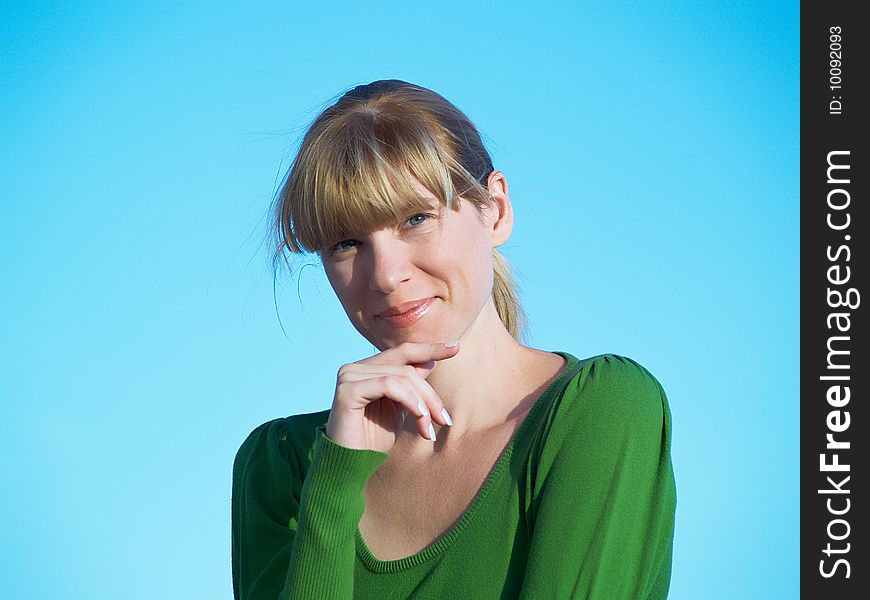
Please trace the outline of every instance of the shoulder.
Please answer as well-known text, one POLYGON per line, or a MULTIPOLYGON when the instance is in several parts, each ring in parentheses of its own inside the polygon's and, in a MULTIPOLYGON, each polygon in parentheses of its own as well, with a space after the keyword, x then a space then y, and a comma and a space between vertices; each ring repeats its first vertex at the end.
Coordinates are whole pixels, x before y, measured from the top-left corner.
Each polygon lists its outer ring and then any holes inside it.
POLYGON ((304 472, 311 457, 317 427, 326 423, 329 414, 328 410, 274 419, 263 423, 254 428, 247 436, 236 453, 233 468, 234 479, 239 479, 255 470, 262 475, 270 473, 275 475, 287 469, 304 472))
POLYGON ((532 498, 541 498, 549 482, 552 489, 568 490, 576 497, 580 488, 607 498, 612 492, 608 486, 619 479, 626 485, 641 485, 652 477, 670 478, 670 414, 665 393, 658 379, 639 362, 623 355, 602 354, 574 362, 566 384, 551 403, 536 435, 528 458, 533 476, 530 480, 532 498))
POLYGON ((664 389, 656 377, 645 367, 637 361, 627 356, 610 353, 590 358, 573 382, 577 385, 575 397, 588 404, 590 409, 597 405, 606 406, 609 411, 617 411, 621 413, 658 412, 661 407, 661 398, 664 394, 664 389))
POLYGON ((670 414, 665 392, 660 382, 650 371, 636 360, 623 355, 608 353, 580 360, 577 370, 554 406, 557 418, 552 421, 565 436, 573 433, 594 431, 596 438, 607 437, 614 439, 639 436, 644 437, 661 438, 663 425, 669 428, 670 414))

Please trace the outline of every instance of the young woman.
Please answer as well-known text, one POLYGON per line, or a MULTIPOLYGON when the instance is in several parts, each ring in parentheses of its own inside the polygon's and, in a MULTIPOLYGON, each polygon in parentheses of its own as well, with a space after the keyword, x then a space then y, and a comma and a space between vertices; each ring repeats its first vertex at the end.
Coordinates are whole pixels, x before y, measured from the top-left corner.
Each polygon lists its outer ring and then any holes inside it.
POLYGON ((533 598, 665 599, 670 581, 676 492, 670 454, 671 425, 666 395, 658 381, 640 363, 611 353, 580 359, 565 351, 547 352, 523 345, 523 316, 507 263, 496 249, 509 238, 514 220, 505 175, 495 169, 475 127, 459 109, 431 90, 397 80, 383 80, 354 88, 319 115, 307 132, 276 203, 277 253, 315 251, 352 325, 381 352, 339 367, 331 409, 273 420, 256 428, 240 447, 233 469, 232 542, 234 593, 238 600, 356 598, 533 598))

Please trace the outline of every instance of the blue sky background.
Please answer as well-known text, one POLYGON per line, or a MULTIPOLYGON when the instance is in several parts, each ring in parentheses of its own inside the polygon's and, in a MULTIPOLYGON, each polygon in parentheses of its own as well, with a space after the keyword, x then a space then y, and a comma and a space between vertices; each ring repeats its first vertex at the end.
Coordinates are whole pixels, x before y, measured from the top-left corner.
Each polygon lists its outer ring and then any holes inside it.
POLYGON ((230 468, 237 447, 254 426, 273 417, 330 408, 336 368, 374 352, 349 323, 316 261, 279 282, 276 313, 265 235, 269 203, 303 128, 332 97, 359 82, 398 77, 433 88, 463 109, 483 130, 497 166, 507 174, 517 219, 512 238, 502 249, 517 270, 535 347, 586 356, 614 352, 639 360, 663 382, 672 407, 678 506, 671 599, 792 598, 798 595, 799 2, 610 2, 480 3, 238 3, 4 3, 0 32, 0 312, 0 466, 2 473, 0 568, 9 598, 230 598, 230 468))

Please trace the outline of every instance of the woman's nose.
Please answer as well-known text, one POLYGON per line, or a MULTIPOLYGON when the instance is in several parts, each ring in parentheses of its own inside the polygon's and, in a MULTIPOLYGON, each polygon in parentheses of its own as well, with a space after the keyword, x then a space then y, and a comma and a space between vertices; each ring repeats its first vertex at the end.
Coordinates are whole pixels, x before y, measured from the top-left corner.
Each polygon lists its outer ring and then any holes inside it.
POLYGON ((369 279, 369 289, 378 291, 384 294, 392 294, 402 282, 409 279, 412 267, 407 247, 398 240, 383 238, 370 240, 370 249, 371 271, 369 279))

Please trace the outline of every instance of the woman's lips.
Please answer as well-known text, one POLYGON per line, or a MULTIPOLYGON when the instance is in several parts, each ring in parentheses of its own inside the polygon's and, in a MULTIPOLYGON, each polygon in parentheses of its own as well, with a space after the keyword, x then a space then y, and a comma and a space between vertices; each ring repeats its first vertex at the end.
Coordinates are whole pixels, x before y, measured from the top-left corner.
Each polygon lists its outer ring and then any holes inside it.
POLYGON ((415 323, 427 312, 435 298, 429 298, 417 306, 403 313, 396 315, 381 315, 378 318, 387 322, 396 327, 406 327, 415 323))

